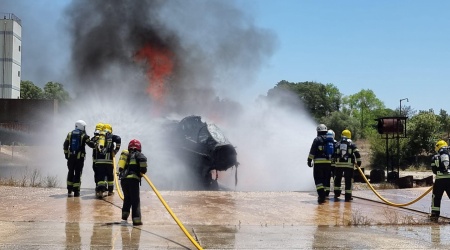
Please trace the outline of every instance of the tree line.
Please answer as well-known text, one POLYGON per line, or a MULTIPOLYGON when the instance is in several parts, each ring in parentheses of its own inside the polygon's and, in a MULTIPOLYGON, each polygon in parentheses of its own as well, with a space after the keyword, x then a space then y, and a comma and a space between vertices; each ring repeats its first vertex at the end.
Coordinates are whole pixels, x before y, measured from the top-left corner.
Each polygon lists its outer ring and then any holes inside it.
POLYGON ((37 86, 31 81, 21 81, 20 88, 20 99, 39 99, 54 100, 58 100, 59 103, 63 105, 71 100, 69 93, 65 90, 63 84, 56 82, 47 82, 43 89, 37 86))
POLYGON ((277 100, 282 100, 281 105, 295 105, 309 113, 318 124, 323 123, 336 132, 336 139, 339 139, 341 131, 348 128, 352 133, 353 140, 363 139, 370 143, 370 169, 386 169, 387 165, 398 167, 405 169, 409 167, 429 166, 430 157, 434 153, 434 145, 440 139, 448 141, 450 134, 450 117, 446 111, 442 109, 436 115, 433 109, 415 111, 409 106, 393 109, 387 108, 381 100, 377 98, 374 92, 369 89, 363 89, 356 93, 345 97, 334 84, 325 84, 314 82, 289 82, 284 80, 277 83, 275 87, 269 90, 266 98, 277 100), (386 140, 377 132, 377 119, 381 117, 406 117, 406 138, 389 139, 386 151, 386 140), (288 93, 294 97, 294 101, 288 101, 279 97, 288 93))

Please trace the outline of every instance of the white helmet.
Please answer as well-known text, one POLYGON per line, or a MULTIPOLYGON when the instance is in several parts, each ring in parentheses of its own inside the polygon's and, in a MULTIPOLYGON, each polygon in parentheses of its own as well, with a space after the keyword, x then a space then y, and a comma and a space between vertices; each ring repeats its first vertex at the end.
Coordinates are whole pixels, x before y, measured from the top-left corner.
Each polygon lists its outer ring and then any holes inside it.
POLYGON ((317 132, 327 132, 327 126, 324 124, 319 124, 317 127, 317 132))
POLYGON ((76 121, 75 125, 75 129, 82 130, 80 131, 85 131, 86 123, 86 122, 82 120, 77 120, 79 121, 76 121))
POLYGON ((327 135, 330 135, 334 140, 335 136, 335 132, 334 131, 330 129, 330 130, 327 131, 327 135))

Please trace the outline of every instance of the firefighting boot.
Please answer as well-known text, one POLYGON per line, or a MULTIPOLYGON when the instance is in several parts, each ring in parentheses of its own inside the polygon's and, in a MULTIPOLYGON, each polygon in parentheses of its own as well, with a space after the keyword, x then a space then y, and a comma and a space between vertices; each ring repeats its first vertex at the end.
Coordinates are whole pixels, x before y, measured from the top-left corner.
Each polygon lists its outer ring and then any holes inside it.
POLYGON ((140 217, 136 217, 134 218, 133 219, 133 226, 138 226, 143 225, 143 224, 140 217))
POLYGON ((127 221, 128 218, 130 213, 128 212, 122 212, 122 218, 121 216, 122 220, 127 221))
POLYGON ((74 191, 74 197, 80 197, 80 191, 74 191))
POLYGON ((339 198, 341 194, 341 190, 335 190, 334 193, 334 197, 335 199, 339 199, 339 198))
POLYGON ((72 197, 73 196, 72 191, 68 191, 68 197, 72 197))
POLYGON ((325 196, 319 196, 318 199, 318 204, 322 204, 325 203, 325 196))
POLYGON ((352 195, 353 194, 350 194, 346 193, 345 196, 345 201, 347 202, 351 202, 353 200, 352 195))
POLYGON ((431 222, 438 222, 439 216, 440 216, 440 212, 438 211, 432 211, 429 218, 431 222))

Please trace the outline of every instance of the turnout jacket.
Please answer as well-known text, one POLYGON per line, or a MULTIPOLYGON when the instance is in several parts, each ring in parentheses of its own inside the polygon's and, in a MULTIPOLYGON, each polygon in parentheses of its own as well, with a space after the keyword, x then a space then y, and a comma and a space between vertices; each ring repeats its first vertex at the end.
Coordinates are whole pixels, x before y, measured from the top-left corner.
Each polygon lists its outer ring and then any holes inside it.
POLYGON ((443 161, 441 159, 441 154, 437 154, 433 156, 432 155, 431 163, 431 167, 433 172, 436 176, 435 177, 436 181, 438 179, 445 179, 450 178, 450 174, 445 166, 443 161))
POLYGON ((355 143, 348 139, 341 139, 341 141, 337 142, 335 145, 335 166, 338 167, 343 167, 352 168, 353 170, 355 162, 360 168, 361 164, 361 157, 358 149, 355 143), (347 152, 343 155, 341 149, 346 148, 347 152), (341 146, 342 144, 346 144, 346 147, 342 147, 341 146))
POLYGON ((312 161, 316 164, 331 164, 331 159, 328 159, 328 158, 325 151, 325 145, 326 139, 325 135, 319 135, 314 139, 310 149, 310 152, 307 161, 309 166, 310 166, 312 161))
POLYGON ((73 151, 69 148, 72 137, 73 130, 67 134, 67 135, 65 140, 63 144, 63 149, 66 159, 68 159, 71 155, 75 154, 77 159, 84 159, 85 157, 86 152, 85 147, 87 145, 92 148, 94 146, 90 139, 90 135, 89 137, 83 130, 81 133, 80 143, 78 152, 70 152, 73 151))
POLYGON ((114 156, 119 150, 121 146, 121 137, 117 135, 111 133, 107 133, 105 136, 105 146, 103 150, 101 150, 96 146, 93 153, 93 158, 94 163, 107 164, 113 164, 113 160, 114 156))
POLYGON ((141 174, 145 174, 147 171, 147 160, 146 156, 142 153, 138 151, 133 151, 123 150, 120 156, 119 161, 119 172, 122 180, 124 178, 130 179, 128 178, 136 179, 140 180, 141 174))

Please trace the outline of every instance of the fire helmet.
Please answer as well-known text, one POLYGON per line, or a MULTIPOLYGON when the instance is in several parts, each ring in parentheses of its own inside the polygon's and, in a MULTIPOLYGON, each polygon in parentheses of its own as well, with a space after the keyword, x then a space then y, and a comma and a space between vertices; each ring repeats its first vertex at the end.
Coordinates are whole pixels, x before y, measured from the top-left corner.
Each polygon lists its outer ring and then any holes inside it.
POLYGON ((103 131, 104 124, 102 123, 97 123, 95 128, 95 132, 93 133, 98 134, 102 131, 103 131))
POLYGON ((141 152, 141 145, 140 141, 136 139, 132 139, 129 143, 128 145, 128 149, 129 151, 136 150, 140 152, 141 152))
POLYGON ((317 127, 317 132, 327 132, 327 126, 324 124, 319 124, 317 127))
POLYGON ((107 132, 112 133, 112 126, 109 124, 104 124, 103 129, 104 130, 107 132))
POLYGON ((327 131, 327 136, 330 135, 334 140, 335 136, 335 132, 334 131, 330 129, 330 130, 327 131))
POLYGON ((86 123, 86 122, 82 120, 79 120, 75 122, 75 129, 82 130, 80 131, 85 131, 86 123))
POLYGON ((351 139, 351 132, 348 130, 346 129, 342 131, 341 136, 343 137, 347 137, 345 138, 351 139))
POLYGON ((443 140, 441 140, 437 142, 435 146, 435 151, 438 152, 441 148, 446 147, 449 145, 443 140))

